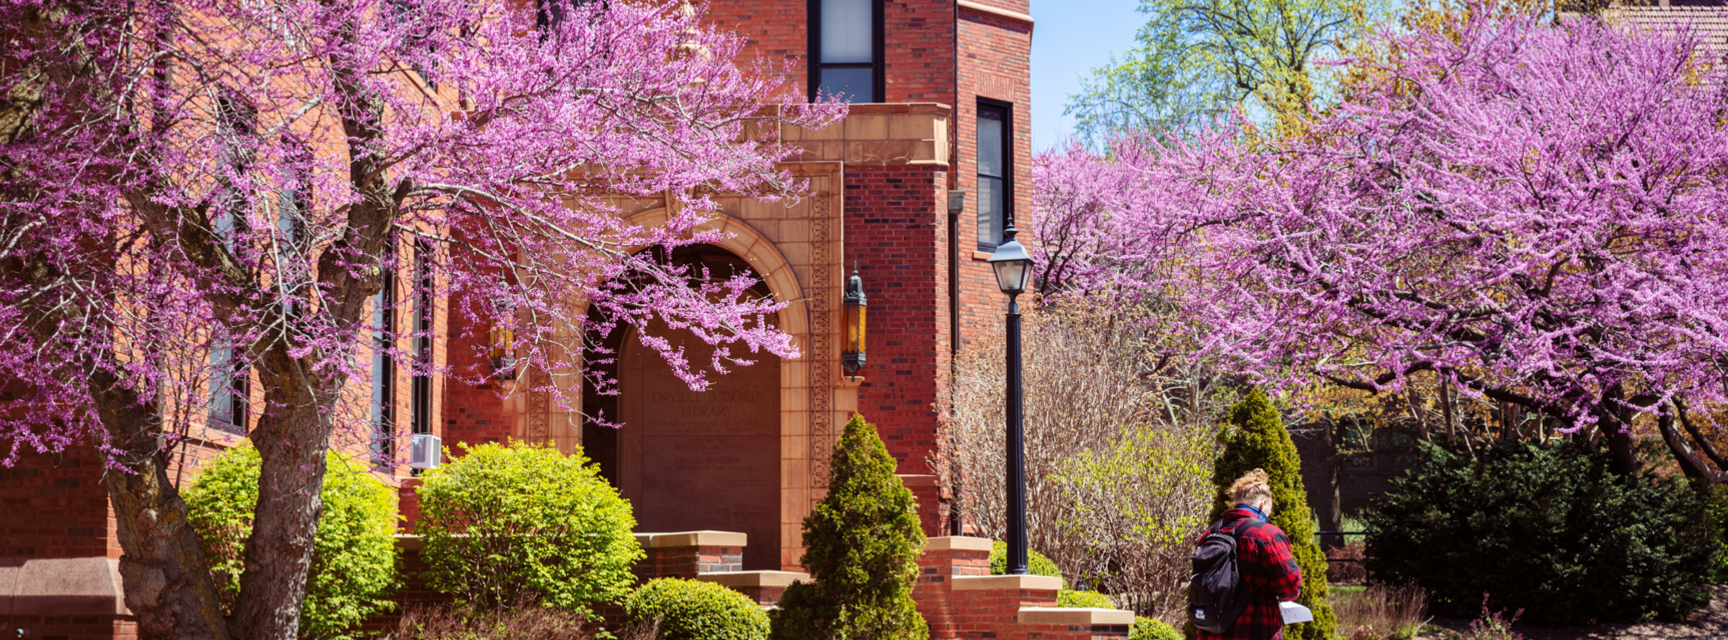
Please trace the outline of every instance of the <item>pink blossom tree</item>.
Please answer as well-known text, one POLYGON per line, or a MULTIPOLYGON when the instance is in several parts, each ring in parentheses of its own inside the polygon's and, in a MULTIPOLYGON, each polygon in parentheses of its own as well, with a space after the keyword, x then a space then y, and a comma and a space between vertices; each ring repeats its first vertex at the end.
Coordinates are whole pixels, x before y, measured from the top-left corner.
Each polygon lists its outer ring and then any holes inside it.
MULTIPOLYGON (((767 199, 796 196, 804 187, 775 165, 792 152, 773 135, 780 123, 820 128, 844 114, 839 103, 803 104, 781 69, 737 65, 742 39, 704 27, 689 5, 496 0, 147 0, 135 2, 0 0, 0 287, 0 364, 9 398, 0 426, 11 459, 82 444, 98 446, 114 468, 105 477, 118 526, 126 600, 146 638, 295 638, 317 516, 325 453, 340 430, 367 428, 347 387, 366 378, 373 344, 395 350, 421 374, 454 376, 395 346, 431 336, 423 326, 379 332, 370 303, 388 275, 418 263, 414 298, 434 294, 477 326, 510 326, 518 369, 574 376, 585 332, 658 320, 718 346, 712 362, 691 363, 668 341, 642 333, 693 388, 747 358, 795 356, 790 339, 765 321, 782 303, 746 296, 751 278, 712 279, 656 257, 676 247, 718 239, 699 227, 716 207, 706 193, 731 192, 767 199), (250 437, 263 457, 261 492, 237 602, 225 619, 168 469, 169 451, 205 419, 210 387, 246 379, 250 370, 262 399, 250 437), (667 221, 651 228, 625 223, 621 203, 631 197, 669 200, 667 221)), ((550 393, 573 386, 539 382, 550 393)))
POLYGON ((1121 288, 1182 307, 1211 332, 1204 348, 1269 385, 1298 386, 1321 380, 1371 392, 1399 391, 1419 372, 1430 372, 1459 393, 1522 407, 1607 446, 1624 472, 1636 472, 1632 421, 1653 422, 1688 475, 1717 482, 1728 465, 1700 434, 1686 408, 1728 402, 1728 131, 1724 126, 1728 67, 1688 33, 1649 33, 1578 17, 1556 24, 1527 12, 1501 14, 1477 6, 1462 16, 1381 40, 1386 62, 1362 61, 1364 80, 1299 138, 1271 142, 1229 121, 1193 139, 1150 145, 1124 138, 1107 158, 1073 148, 1044 157, 1037 171, 1042 219, 1063 225, 1045 234, 1046 289, 1121 288))

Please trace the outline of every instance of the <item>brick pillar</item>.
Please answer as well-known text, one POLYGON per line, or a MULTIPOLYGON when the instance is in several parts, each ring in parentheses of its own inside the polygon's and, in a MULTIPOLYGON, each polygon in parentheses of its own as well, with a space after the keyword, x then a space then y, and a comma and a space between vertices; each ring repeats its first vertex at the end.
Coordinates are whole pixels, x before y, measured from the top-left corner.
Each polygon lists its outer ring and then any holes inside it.
POLYGON ((741 571, 744 548, 747 544, 747 535, 743 533, 715 531, 693 531, 669 533, 641 533, 635 534, 647 556, 634 570, 639 579, 645 581, 660 577, 694 578, 701 573, 741 571))
POLYGON ((964 537, 927 537, 923 555, 919 559, 920 574, 913 593, 918 609, 928 624, 932 640, 957 640, 974 638, 1060 640, 1119 640, 1128 636, 1133 617, 1132 612, 1106 609, 1056 609, 1057 594, 1062 586, 1061 578, 1029 575, 989 576, 988 558, 992 542, 988 539, 964 537))

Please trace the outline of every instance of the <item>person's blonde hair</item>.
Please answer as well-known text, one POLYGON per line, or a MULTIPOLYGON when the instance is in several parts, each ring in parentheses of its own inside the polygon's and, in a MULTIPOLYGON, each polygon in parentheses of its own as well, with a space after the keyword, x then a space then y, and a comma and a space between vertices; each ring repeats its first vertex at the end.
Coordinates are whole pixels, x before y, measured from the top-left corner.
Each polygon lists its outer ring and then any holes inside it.
POLYGON ((1272 496, 1268 474, 1262 469, 1257 468, 1249 472, 1234 482, 1229 489, 1229 494, 1234 502, 1241 504, 1256 505, 1262 499, 1270 500, 1272 496))

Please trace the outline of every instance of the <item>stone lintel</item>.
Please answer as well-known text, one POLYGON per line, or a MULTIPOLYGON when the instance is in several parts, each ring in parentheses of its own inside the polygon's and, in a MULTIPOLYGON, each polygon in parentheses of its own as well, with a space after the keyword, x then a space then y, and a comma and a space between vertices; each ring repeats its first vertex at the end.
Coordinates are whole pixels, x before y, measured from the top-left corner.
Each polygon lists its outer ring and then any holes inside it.
POLYGON ((1073 626, 1126 625, 1133 625, 1134 615, 1133 611, 1098 608, 1073 608, 1025 607, 1018 610, 1018 622, 1022 624, 1039 624, 1073 626))
POLYGON ((987 575, 983 576, 956 576, 949 579, 952 590, 957 591, 980 590, 1041 590, 1056 591, 1062 588, 1063 582, 1061 577, 1028 575, 987 575))
POLYGON ((765 570, 756 570, 752 571, 737 571, 700 573, 695 576, 696 580, 711 582, 730 588, 784 588, 796 581, 808 582, 810 578, 809 574, 800 572, 765 570))
POLYGON ((646 548, 693 547, 709 546, 732 547, 742 547, 747 546, 748 537, 746 533, 708 530, 695 531, 656 533, 643 533, 635 534, 639 543, 646 548))
POLYGON ((13 616, 98 616, 131 615, 125 604, 117 559, 102 557, 77 557, 73 558, 5 558, 0 561, 0 609, 13 616))
POLYGON ((980 551, 989 552, 992 547, 992 540, 985 538, 953 536, 945 537, 930 537, 925 539, 924 548, 925 552, 950 550, 957 551, 980 551))

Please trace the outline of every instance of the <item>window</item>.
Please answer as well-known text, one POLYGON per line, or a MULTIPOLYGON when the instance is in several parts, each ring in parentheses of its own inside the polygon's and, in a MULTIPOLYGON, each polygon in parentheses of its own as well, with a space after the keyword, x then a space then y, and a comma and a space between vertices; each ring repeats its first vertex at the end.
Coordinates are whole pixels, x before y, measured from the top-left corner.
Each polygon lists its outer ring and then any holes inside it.
POLYGON ((371 418, 374 460, 383 468, 393 466, 395 435, 395 391, 394 387, 395 373, 394 359, 390 351, 396 336, 395 315, 396 302, 395 251, 393 242, 387 241, 380 263, 386 266, 382 269, 380 289, 373 297, 373 355, 371 371, 371 418))
POLYGON ((249 369, 230 336, 223 332, 212 339, 209 362, 209 427, 239 435, 245 435, 248 422, 249 369))
POLYGON ((844 101, 854 103, 880 102, 884 92, 883 69, 882 8, 881 0, 810 0, 811 100, 830 95, 842 95, 844 101))
POLYGON ((977 222, 978 246, 980 250, 994 249, 1002 240, 1006 220, 1012 219, 1012 177, 1011 120, 1009 107, 1003 104, 988 102, 979 102, 976 133, 977 152, 977 222))
POLYGON ((432 366, 433 296, 434 283, 432 271, 432 264, 434 247, 427 241, 423 239, 414 243, 414 269, 413 356, 415 360, 414 372, 411 382, 412 401, 411 408, 411 434, 432 434, 431 414, 432 386, 430 370, 432 366))

